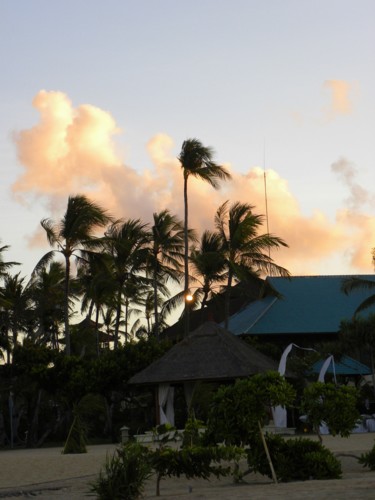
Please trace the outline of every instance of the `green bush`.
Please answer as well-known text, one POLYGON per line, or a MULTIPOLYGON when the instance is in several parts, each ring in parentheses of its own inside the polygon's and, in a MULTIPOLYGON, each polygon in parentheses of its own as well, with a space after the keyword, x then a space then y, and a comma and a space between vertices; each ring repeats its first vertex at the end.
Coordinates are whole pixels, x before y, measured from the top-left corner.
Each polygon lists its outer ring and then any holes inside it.
POLYGON ((220 387, 212 400, 207 426, 207 432, 205 438, 206 444, 215 444, 223 442, 228 445, 234 445, 238 446, 245 445, 252 441, 259 432, 259 422, 261 425, 267 420, 270 407, 280 405, 286 407, 290 405, 296 396, 293 388, 279 373, 270 371, 252 376, 248 379, 237 380, 234 385, 220 387))
POLYGON ((375 443, 374 445, 370 451, 366 453, 362 454, 358 460, 359 463, 363 465, 363 467, 367 467, 371 470, 375 470, 375 443))
MULTIPOLYGON (((286 440, 277 435, 266 435, 266 440, 277 478, 284 482, 296 480, 321 479, 336 479, 341 477, 342 472, 340 463, 332 452, 318 442, 304 438, 286 440)), ((251 445, 247 451, 248 455, 248 465, 255 472, 272 477, 270 467, 261 441, 257 438, 251 445)))
POLYGON ((196 478, 209 479, 210 475, 218 477, 230 475, 232 471, 231 465, 221 466, 222 461, 228 462, 232 461, 237 462, 244 454, 241 448, 229 446, 216 446, 212 447, 191 446, 180 449, 175 449, 168 447, 161 447, 150 453, 151 464, 157 475, 156 496, 160 496, 160 483, 163 478, 174 476, 179 477, 184 475, 187 479, 196 478))
POLYGON ((104 469, 100 471, 98 479, 91 484, 91 491, 94 492, 99 500, 135 500, 139 498, 143 491, 145 482, 151 474, 151 467, 149 459, 149 449, 137 443, 128 443, 117 449, 113 456, 107 457, 104 469))
POLYGON ((338 386, 332 383, 314 382, 304 389, 301 406, 301 413, 307 415, 309 424, 311 424, 320 438, 319 427, 323 421, 326 422, 331 434, 334 436, 348 437, 360 417, 357 407, 359 393, 354 387, 342 386, 338 386))

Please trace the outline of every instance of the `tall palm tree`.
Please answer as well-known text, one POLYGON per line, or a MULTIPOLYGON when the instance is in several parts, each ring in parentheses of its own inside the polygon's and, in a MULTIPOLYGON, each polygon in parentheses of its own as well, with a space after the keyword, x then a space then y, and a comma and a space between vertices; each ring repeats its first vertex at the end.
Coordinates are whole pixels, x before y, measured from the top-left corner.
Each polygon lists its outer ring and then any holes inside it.
MULTIPOLYGON (((213 162, 212 158, 214 153, 212 148, 204 146, 199 140, 192 138, 184 141, 182 147, 179 158, 183 172, 184 186, 183 184, 184 200, 184 274, 184 293, 186 297, 189 291, 189 273, 188 269, 189 261, 188 232, 188 181, 189 177, 196 177, 208 183, 217 190, 220 180, 227 180, 231 178, 230 174, 224 167, 213 162)), ((185 300, 185 337, 189 332, 189 307, 185 300)))
POLYGON ((227 277, 225 303, 225 325, 227 329, 230 312, 230 298, 232 285, 234 280, 240 281, 248 279, 252 276, 258 276, 262 274, 267 274, 283 276, 291 275, 286 269, 276 264, 270 256, 269 249, 277 249, 281 247, 288 247, 284 240, 270 234, 258 234, 263 222, 263 216, 254 214, 252 205, 245 203, 235 202, 229 207, 227 200, 218 209, 215 216, 215 225, 221 239, 223 253, 226 259, 227 277))
MULTIPOLYGON (((367 279, 355 276, 353 277, 344 279, 341 288, 344 293, 348 294, 353 291, 358 290, 375 290, 375 280, 367 279)), ((356 314, 375 305, 375 292, 362 302, 356 309, 355 314, 356 314)), ((375 247, 372 250, 372 261, 375 267, 375 247)))
POLYGON ((116 285, 116 319, 114 335, 114 347, 118 348, 120 323, 123 301, 123 297, 128 296, 131 290, 135 291, 147 282, 146 278, 140 274, 146 270, 149 253, 149 243, 150 237, 147 224, 142 223, 140 219, 131 219, 124 221, 117 221, 112 224, 105 233, 104 244, 104 250, 109 256, 111 260, 111 273, 116 285), (133 286, 135 277, 137 277, 137 287, 133 286))
POLYGON ((36 266, 35 270, 49 262, 54 256, 55 252, 59 252, 63 255, 65 262, 65 287, 64 310, 66 353, 69 356, 71 352, 70 343, 69 316, 69 303, 70 281, 71 257, 74 255, 79 257, 80 251, 85 248, 93 246, 94 238, 94 232, 100 227, 104 227, 111 221, 111 217, 107 214, 105 210, 98 205, 92 202, 84 195, 69 196, 66 212, 60 221, 56 222, 48 218, 42 220, 41 225, 46 232, 49 245, 56 248, 45 255, 36 266))
POLYGON ((184 257, 184 231, 183 222, 179 220, 176 216, 171 214, 167 208, 159 213, 153 213, 153 220, 151 240, 150 264, 153 286, 154 331, 156 336, 159 337, 159 309, 158 305, 159 301, 158 295, 159 281, 166 282, 169 280, 179 283, 182 276, 182 264, 184 257))

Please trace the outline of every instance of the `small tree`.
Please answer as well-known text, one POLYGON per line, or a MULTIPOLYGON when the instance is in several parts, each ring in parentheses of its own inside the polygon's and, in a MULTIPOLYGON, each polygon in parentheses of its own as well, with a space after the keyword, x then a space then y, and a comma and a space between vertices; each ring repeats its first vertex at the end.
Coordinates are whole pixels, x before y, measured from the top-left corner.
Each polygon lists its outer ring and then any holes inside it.
POLYGON ((295 397, 295 392, 292 386, 277 372, 267 372, 255 375, 249 379, 239 380, 232 386, 222 387, 214 397, 208 423, 207 434, 209 440, 213 440, 217 443, 222 441, 226 444, 242 446, 254 442, 259 431, 262 441, 274 482, 277 483, 277 479, 262 428, 271 407, 280 405, 284 407, 290 405, 295 397))
POLYGON ((333 436, 338 434, 343 437, 348 437, 354 427, 360 416, 357 409, 358 393, 354 387, 342 386, 339 387, 332 383, 314 382, 305 388, 302 398, 301 411, 307 415, 309 421, 322 443, 322 437, 319 430, 321 424, 324 420, 333 436))
POLYGON ((255 375, 248 379, 237 380, 233 386, 222 386, 217 392, 213 399, 208 421, 207 433, 210 439, 216 442, 224 442, 228 444, 241 446, 250 443, 255 433, 259 433, 259 424, 263 425, 269 414, 270 408, 277 405, 286 406, 290 405, 295 397, 295 392, 292 386, 280 375, 276 372, 268 372, 255 375))

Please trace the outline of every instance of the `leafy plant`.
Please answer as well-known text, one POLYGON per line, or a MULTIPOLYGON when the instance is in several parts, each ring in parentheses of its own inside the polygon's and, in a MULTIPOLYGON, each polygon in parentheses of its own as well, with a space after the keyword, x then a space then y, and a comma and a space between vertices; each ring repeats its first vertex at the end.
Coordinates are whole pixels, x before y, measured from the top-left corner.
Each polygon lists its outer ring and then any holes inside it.
POLYGON ((99 500, 119 500, 123 499, 130 500, 135 500, 139 498, 143 491, 145 481, 151 476, 151 467, 148 448, 138 443, 131 442, 124 445, 116 450, 113 456, 107 456, 104 470, 100 470, 99 477, 91 485, 91 492, 95 492, 99 500))
MULTIPOLYGON (((270 454, 272 455, 273 464, 278 480, 286 482, 296 480, 321 479, 331 479, 340 478, 342 473, 341 468, 341 464, 332 452, 318 442, 304 438, 284 440, 280 435, 270 435, 266 434, 266 439, 270 454)), ((248 457, 247 456, 248 464, 251 470, 271 477, 271 474, 268 461, 261 441, 257 438, 251 445, 247 451, 248 457)))
POLYGON ((313 427, 322 443, 322 439, 319 430, 320 425, 324 420, 329 428, 331 434, 334 436, 338 434, 342 437, 348 437, 360 417, 360 415, 357 409, 358 393, 354 387, 342 386, 337 386, 332 383, 313 382, 305 389, 302 396, 301 411, 307 415, 308 421, 313 427))
POLYGON ((86 445, 86 430, 81 416, 77 410, 73 411, 74 416, 72 424, 69 431, 68 436, 63 449, 62 454, 78 454, 87 452, 86 445))
POLYGON ((238 380, 231 386, 222 386, 213 398, 207 426, 207 442, 216 443, 223 442, 227 444, 239 446, 250 442, 259 431, 259 423, 263 423, 269 415, 269 407, 279 405, 286 406, 292 403, 295 396, 295 391, 287 381, 276 372, 267 372, 267 373, 255 375, 248 379, 238 380))
POLYGON ((185 475, 187 479, 196 478, 209 479, 211 473, 217 477, 230 475, 232 471, 230 466, 223 467, 220 463, 222 461, 238 461, 243 454, 243 450, 237 447, 223 446, 204 447, 198 446, 193 446, 180 449, 173 449, 169 447, 163 447, 156 450, 150 456, 152 467, 157 473, 156 495, 160 496, 160 483, 163 478, 168 477, 185 475))
POLYGON ((73 421, 69 431, 67 439, 62 454, 78 453, 86 453, 87 436, 90 429, 92 417, 95 415, 105 414, 104 398, 97 394, 88 393, 78 402, 80 403, 74 405, 73 412, 73 421))
POLYGON ((183 433, 182 444, 183 447, 193 446, 197 446, 202 444, 202 437, 199 430, 204 429, 203 421, 196 419, 193 417, 189 417, 185 424, 185 428, 183 433))
POLYGON ((360 455, 358 462, 364 466, 362 467, 368 467, 371 471, 375 470, 375 443, 374 445, 370 451, 366 453, 360 455))

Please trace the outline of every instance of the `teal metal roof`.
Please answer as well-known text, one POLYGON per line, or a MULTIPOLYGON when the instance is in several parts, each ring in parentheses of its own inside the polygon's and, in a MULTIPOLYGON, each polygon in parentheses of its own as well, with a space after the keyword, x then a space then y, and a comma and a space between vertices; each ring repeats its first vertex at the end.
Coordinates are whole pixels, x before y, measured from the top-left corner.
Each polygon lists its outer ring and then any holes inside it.
MULTIPOLYGON (((350 376, 357 375, 366 375, 371 374, 371 370, 369 367, 350 357, 345 355, 343 355, 339 361, 335 361, 334 366, 334 370, 331 362, 327 370, 327 373, 334 373, 334 371, 336 375, 346 375, 350 376)), ((312 368, 312 373, 319 373, 325 360, 320 360, 314 364, 312 368)))
MULTIPOLYGON (((257 335, 270 334, 280 335, 285 334, 325 334, 338 332, 341 320, 351 318, 359 304, 366 298, 373 294, 373 291, 365 290, 356 290, 347 295, 341 291, 342 281, 353 276, 297 276, 289 278, 275 277, 268 277, 267 280, 275 290, 281 294, 281 298, 269 297, 251 303, 245 308, 230 317, 228 330, 237 335, 245 333, 257 335)), ((375 275, 361 275, 360 278, 375 281, 375 275)), ((375 314, 375 307, 367 311, 375 314)))

